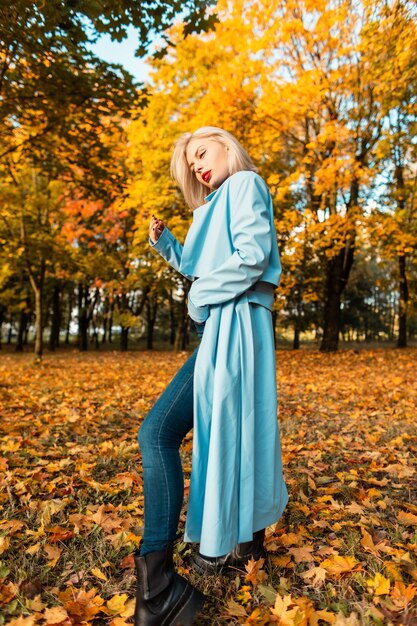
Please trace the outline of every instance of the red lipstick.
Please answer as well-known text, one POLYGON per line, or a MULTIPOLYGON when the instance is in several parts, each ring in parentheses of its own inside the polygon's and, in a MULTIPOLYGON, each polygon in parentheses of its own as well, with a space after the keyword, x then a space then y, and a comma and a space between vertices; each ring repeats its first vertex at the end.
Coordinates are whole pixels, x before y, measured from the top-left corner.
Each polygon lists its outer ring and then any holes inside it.
POLYGON ((207 184, 210 180, 211 176, 211 169, 210 171, 205 172, 202 174, 202 178, 207 184))

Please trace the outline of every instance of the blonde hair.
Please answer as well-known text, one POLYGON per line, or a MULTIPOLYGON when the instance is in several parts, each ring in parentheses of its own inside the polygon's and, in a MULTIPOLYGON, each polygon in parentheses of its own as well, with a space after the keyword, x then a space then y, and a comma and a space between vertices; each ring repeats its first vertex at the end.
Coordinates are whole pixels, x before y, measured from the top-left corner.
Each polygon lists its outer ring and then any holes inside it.
POLYGON ((191 171, 186 158, 186 150, 191 139, 198 138, 207 138, 220 143, 228 148, 229 176, 239 171, 252 171, 256 172, 257 170, 251 159, 245 150, 235 137, 230 133, 222 129, 210 126, 200 128, 193 133, 184 133, 176 142, 171 160, 171 175, 180 188, 187 204, 193 210, 204 203, 204 199, 208 194, 208 188, 198 181, 193 171, 191 171))

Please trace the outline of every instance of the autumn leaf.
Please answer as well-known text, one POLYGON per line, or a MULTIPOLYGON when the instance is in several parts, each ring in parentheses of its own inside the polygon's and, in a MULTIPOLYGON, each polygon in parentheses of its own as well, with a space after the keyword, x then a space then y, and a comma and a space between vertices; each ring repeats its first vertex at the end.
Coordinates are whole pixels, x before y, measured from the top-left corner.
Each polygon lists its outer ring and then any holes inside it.
POLYGON ((109 579, 107 577, 99 568, 95 567, 91 569, 91 572, 93 575, 101 580, 106 581, 109 579))
POLYGON ((400 609, 406 609, 415 596, 417 591, 417 587, 415 585, 411 584, 407 586, 402 582, 396 580, 390 594, 393 601, 394 605, 400 609))
POLYGON ((243 585, 238 591, 236 595, 236 599, 238 600, 240 604, 244 605, 251 601, 252 599, 251 587, 246 585, 243 585))
POLYGON ((251 558, 245 566, 246 573, 245 578, 245 582, 251 582, 254 586, 265 581, 267 577, 267 575, 263 569, 264 561, 263 557, 258 560, 251 558))
POLYGON ((294 556, 296 563, 306 562, 310 562, 314 560, 312 554, 313 549, 314 551, 314 546, 303 545, 303 546, 288 549, 288 553, 294 556))
POLYGON ((354 557, 350 556, 346 556, 334 555, 320 563, 320 567, 325 569, 330 576, 334 576, 338 578, 344 574, 353 572, 361 569, 360 563, 354 557))
POLYGON ((274 607, 270 609, 273 615, 279 618, 279 623, 285 626, 290 626, 294 624, 294 621, 299 611, 299 607, 293 607, 293 601, 290 595, 281 596, 280 594, 277 594, 274 607))
POLYGON ((106 606, 108 610, 105 612, 109 615, 120 615, 125 609, 126 602, 128 598, 127 594, 115 594, 111 599, 107 601, 106 606))
POLYGON ((7 551, 10 545, 10 539, 6 536, 1 536, 0 539, 0 555, 7 551))
POLYGON ((55 625, 59 625, 66 626, 72 624, 68 614, 66 610, 62 607, 57 606, 52 608, 46 608, 43 614, 45 620, 45 624, 49 626, 55 625))
POLYGON ((227 603, 227 615, 229 615, 235 617, 247 617, 247 614, 244 608, 234 600, 233 599, 229 599, 227 603))
POLYGON ((54 545, 45 544, 44 549, 44 553, 45 551, 48 561, 48 566, 51 568, 55 567, 55 566, 59 559, 62 553, 62 549, 55 545, 53 546, 54 545))
POLYGON ((104 601, 101 597, 97 595, 97 591, 94 587, 88 591, 81 589, 78 590, 70 586, 67 591, 59 593, 59 597, 63 604, 70 618, 76 625, 86 621, 90 620, 96 616, 100 611, 104 601))
POLYGON ((313 586, 321 586, 324 584, 326 576, 326 569, 322 567, 313 567, 302 574, 302 576, 305 580, 310 581, 313 586))
MULTIPOLYGON (((337 618, 334 614, 329 611, 325 610, 319 610, 315 612, 315 617, 317 620, 321 620, 327 623, 331 624, 335 624, 337 619, 337 618)), ((314 624, 313 620, 311 624, 314 624)))
POLYGON ((0 606, 8 603, 13 598, 14 598, 18 591, 17 587, 14 583, 10 582, 6 584, 2 584, 0 580, 0 606))
POLYGON ((352 612, 350 615, 346 616, 342 613, 338 613, 336 617, 334 623, 333 621, 334 626, 361 626, 361 622, 360 622, 356 613, 352 612))
POLYGON ((363 537, 361 541, 361 545, 363 546, 366 551, 368 551, 377 556, 379 555, 380 550, 377 545, 376 547, 373 540, 370 534, 363 528, 361 528, 362 535, 363 537))
POLYGON ((37 622, 38 621, 36 616, 32 615, 28 616, 20 616, 16 618, 11 619, 8 623, 9 626, 34 626, 37 622))
POLYGON ((400 511, 397 516, 398 521, 399 523, 404 525, 411 526, 417 525, 417 515, 408 512, 400 511))
MULTIPOLYGON (((403 496, 404 488, 413 493, 413 479, 406 470, 401 483, 389 478, 387 485, 370 483, 369 479, 384 483, 385 467, 396 465, 395 478, 414 461, 410 450, 416 443, 413 386, 403 387, 404 400, 387 397, 390 375, 400 369, 404 381, 417 366, 415 351, 370 351, 343 351, 330 357, 310 351, 277 353, 277 378, 280 386, 284 467, 290 498, 283 518, 265 531, 271 569, 256 566, 231 581, 221 576, 206 581, 209 598, 224 593, 227 600, 233 594, 234 606, 226 603, 221 617, 216 612, 216 602, 207 601, 206 620, 258 624, 280 623, 272 612, 278 596, 292 599, 281 611, 301 626, 319 626, 323 623, 360 624, 355 607, 381 621, 402 617, 405 611, 413 618, 417 608, 416 575, 415 524, 399 522, 404 514, 417 515, 417 508, 403 496), (312 381, 317 385, 313 406, 301 409, 305 385, 312 381), (344 383, 343 392, 335 385, 325 358, 330 358, 344 383), (325 588, 330 602, 325 611, 316 594, 325 588), (389 407, 389 418, 382 418, 378 406, 389 407), (342 556, 348 545, 354 561, 342 556), (402 443, 390 445, 399 432, 402 443), (341 602, 346 618, 335 606, 341 602), (376 486, 380 496, 368 491, 376 486)), ((134 553, 142 534, 144 501, 142 481, 130 479, 131 467, 140 468, 136 440, 138 423, 155 400, 154 376, 166 385, 188 354, 156 352, 125 355, 121 361, 112 353, 55 355, 36 377, 22 355, 10 365, 7 353, 0 362, 0 374, 7 385, 13 385, 13 397, 22 397, 22 413, 10 402, 2 410, 3 437, 23 437, 27 430, 36 434, 36 446, 26 445, 7 457, 7 484, 12 497, 23 503, 0 520, 0 535, 10 540, 0 565, 0 612, 14 618, 18 612, 39 613, 38 624, 42 626, 45 609, 61 608, 69 616, 59 626, 73 626, 104 621, 121 625, 132 621, 135 602, 133 591, 126 591, 127 578, 134 580, 134 553), (66 421, 72 406, 86 417, 72 422, 66 421), (43 583, 14 582, 17 566, 29 580, 43 583), (129 491, 117 491, 121 474, 127 476, 129 485, 129 491), (31 571, 26 574, 25 563, 31 562, 31 571), (138 371, 142 381, 138 398, 138 371), (51 506, 45 498, 47 483, 51 506), (114 389, 118 386, 122 388, 117 398, 114 389), (95 591, 87 586, 94 581, 95 591)), ((191 466, 192 436, 188 436, 181 451, 186 468, 191 466)), ((183 546, 175 556, 178 569, 187 571, 183 546)))
POLYGON ((373 590, 376 596, 382 595, 389 594, 390 590, 390 581, 381 574, 378 571, 373 579, 368 579, 367 581, 368 589, 373 590))
POLYGON ((279 567, 292 569, 294 568, 294 564, 292 561, 291 557, 287 555, 281 555, 279 556, 273 556, 272 555, 271 560, 273 564, 279 567))

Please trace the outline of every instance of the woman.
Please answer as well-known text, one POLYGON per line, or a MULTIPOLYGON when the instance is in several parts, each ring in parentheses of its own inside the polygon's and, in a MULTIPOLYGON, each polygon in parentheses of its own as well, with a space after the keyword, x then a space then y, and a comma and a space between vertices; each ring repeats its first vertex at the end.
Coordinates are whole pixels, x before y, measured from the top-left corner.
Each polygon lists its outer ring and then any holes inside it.
POLYGON ((201 337, 200 346, 180 370, 147 416, 139 432, 144 477, 145 525, 140 554, 135 557, 138 574, 136 625, 190 624, 204 601, 203 595, 174 571, 172 555, 183 498, 183 477, 178 449, 184 436, 194 426, 193 458, 185 537, 185 541, 198 542, 201 550, 193 559, 192 566, 201 573, 214 573, 225 567, 243 566, 249 558, 260 558, 263 554, 264 529, 280 517, 287 502, 287 491, 283 480, 277 417, 274 343, 271 310, 281 271, 274 226, 271 195, 248 155, 232 134, 214 127, 204 127, 191 134, 184 134, 176 144, 171 163, 171 171, 194 215, 183 248, 162 221, 153 216, 150 225, 150 243, 174 268, 193 281, 188 296, 188 311, 201 337))

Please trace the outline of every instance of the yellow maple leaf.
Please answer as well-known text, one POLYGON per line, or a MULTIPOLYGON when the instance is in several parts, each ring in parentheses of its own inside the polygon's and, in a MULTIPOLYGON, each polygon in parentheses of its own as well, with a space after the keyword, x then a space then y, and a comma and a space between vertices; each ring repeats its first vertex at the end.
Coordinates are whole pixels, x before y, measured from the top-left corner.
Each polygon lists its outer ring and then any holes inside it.
POLYGON ((133 616, 135 611, 136 599, 134 598, 130 598, 127 602, 124 609, 121 611, 120 615, 124 618, 129 618, 133 616))
POLYGON ((99 568, 95 567, 91 569, 91 573, 97 578, 101 579, 99 580, 107 581, 108 579, 107 577, 99 568))
POLYGON ((390 591, 390 581, 377 571, 374 578, 367 579, 368 588, 373 589, 376 596, 388 594, 390 591))
POLYGON ((351 556, 346 556, 334 555, 324 561, 319 565, 327 571, 329 575, 332 575, 338 578, 342 575, 353 571, 357 571, 361 569, 359 562, 355 558, 351 556))
POLYGON ((112 597, 108 602, 107 600, 106 606, 113 615, 118 615, 124 611, 126 602, 128 598, 128 594, 117 594, 112 597))
POLYGON ((270 610, 273 615, 279 618, 279 623, 285 626, 292 626, 294 622, 294 619, 299 611, 299 607, 289 608, 294 605, 291 595, 280 596, 282 595, 277 594, 274 607, 273 606, 270 610))

